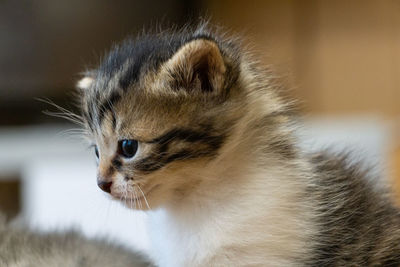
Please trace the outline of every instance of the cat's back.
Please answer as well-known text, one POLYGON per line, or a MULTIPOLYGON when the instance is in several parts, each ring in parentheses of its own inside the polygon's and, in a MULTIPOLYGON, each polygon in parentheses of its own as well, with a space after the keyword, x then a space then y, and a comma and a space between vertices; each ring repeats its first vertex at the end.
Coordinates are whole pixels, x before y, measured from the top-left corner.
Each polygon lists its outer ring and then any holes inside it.
POLYGON ((329 155, 325 153, 312 156, 311 162, 314 168, 314 176, 309 188, 309 194, 315 204, 316 223, 319 230, 317 236, 313 239, 315 246, 311 263, 320 266, 366 266, 400 266, 400 211, 392 203, 388 195, 373 179, 368 178, 368 172, 356 164, 349 163, 348 157, 341 155, 329 155))
POLYGON ((152 266, 140 255, 104 241, 86 239, 76 232, 55 233, 49 234, 31 232, 25 229, 16 228, 6 224, 0 215, 0 266, 16 266, 20 267, 35 266, 66 266, 70 267, 101 266, 152 266))

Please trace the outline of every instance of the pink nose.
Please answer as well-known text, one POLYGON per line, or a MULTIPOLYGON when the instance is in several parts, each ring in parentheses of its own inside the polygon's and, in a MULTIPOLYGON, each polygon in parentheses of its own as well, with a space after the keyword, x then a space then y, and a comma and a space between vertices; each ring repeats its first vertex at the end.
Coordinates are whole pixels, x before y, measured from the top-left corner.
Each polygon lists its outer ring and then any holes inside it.
POLYGON ((111 190, 112 182, 110 182, 98 181, 98 186, 101 187, 99 188, 105 192, 110 193, 111 193, 111 190))

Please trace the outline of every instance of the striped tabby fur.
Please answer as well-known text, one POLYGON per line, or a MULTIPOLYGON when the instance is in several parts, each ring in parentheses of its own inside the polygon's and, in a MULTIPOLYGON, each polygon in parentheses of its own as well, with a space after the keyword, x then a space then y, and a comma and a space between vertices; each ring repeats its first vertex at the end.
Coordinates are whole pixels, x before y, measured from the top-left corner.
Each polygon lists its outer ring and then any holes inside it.
MULTIPOLYGON (((97 69, 88 72, 78 85, 82 92, 82 113, 89 137, 99 150, 98 179, 111 183, 110 192, 113 197, 122 200, 128 207, 149 211, 153 252, 151 256, 158 266, 254 266, 396 266, 400 264, 400 213, 391 203, 385 194, 368 182, 363 172, 357 166, 347 164, 345 157, 324 154, 313 156, 307 155, 298 148, 294 131, 295 113, 290 102, 280 96, 270 74, 258 66, 253 57, 244 50, 236 39, 212 32, 203 25, 195 29, 186 28, 182 30, 145 34, 114 47, 97 69), (132 159, 124 158, 118 150, 119 142, 126 139, 139 141, 139 150, 132 159)), ((127 225, 126 231, 134 230, 127 225)))
POLYGON ((4 217, 0 213, 0 266, 15 267, 52 267, 56 266, 77 267, 91 267, 95 266, 102 267, 124 267, 128 266, 135 267, 150 267, 148 260, 141 256, 118 246, 110 244, 104 240, 89 240, 85 238, 77 232, 51 233, 41 233, 30 231, 6 223, 4 217))

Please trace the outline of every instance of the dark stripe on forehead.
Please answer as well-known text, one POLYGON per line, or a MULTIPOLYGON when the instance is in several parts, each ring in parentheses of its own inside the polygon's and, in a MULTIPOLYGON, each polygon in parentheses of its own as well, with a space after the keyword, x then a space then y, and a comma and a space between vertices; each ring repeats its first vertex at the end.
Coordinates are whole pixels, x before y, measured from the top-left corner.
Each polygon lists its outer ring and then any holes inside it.
POLYGON ((127 70, 122 76, 119 81, 119 85, 125 92, 127 89, 132 83, 137 81, 139 76, 139 72, 142 66, 143 62, 139 62, 139 65, 137 61, 136 61, 130 65, 127 70))
POLYGON ((99 108, 98 117, 98 122, 100 126, 107 112, 112 111, 115 105, 121 100, 121 96, 119 92, 117 91, 113 91, 109 97, 105 100, 103 102, 100 106, 99 108))
POLYGON ((116 123, 117 123, 115 111, 113 110, 111 110, 112 120, 112 129, 115 130, 116 128, 116 123))

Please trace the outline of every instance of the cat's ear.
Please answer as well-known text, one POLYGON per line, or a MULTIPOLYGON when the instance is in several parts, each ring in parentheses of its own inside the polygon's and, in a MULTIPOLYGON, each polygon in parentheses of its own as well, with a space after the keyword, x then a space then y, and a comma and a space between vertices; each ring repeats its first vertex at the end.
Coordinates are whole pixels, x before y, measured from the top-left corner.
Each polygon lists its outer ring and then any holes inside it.
POLYGON ((174 54, 171 59, 166 62, 165 66, 170 75, 173 79, 173 87, 186 90, 190 92, 196 91, 207 92, 220 92, 223 88, 225 79, 226 67, 218 45, 213 41, 202 39, 197 39, 187 43, 174 54))

